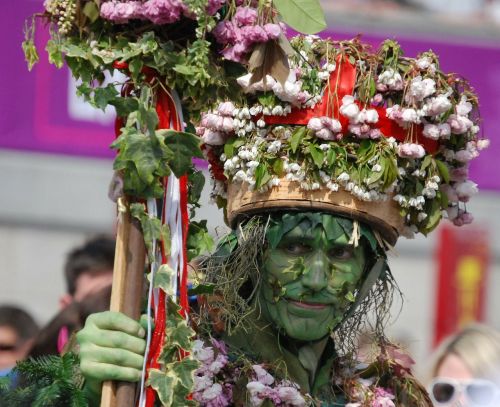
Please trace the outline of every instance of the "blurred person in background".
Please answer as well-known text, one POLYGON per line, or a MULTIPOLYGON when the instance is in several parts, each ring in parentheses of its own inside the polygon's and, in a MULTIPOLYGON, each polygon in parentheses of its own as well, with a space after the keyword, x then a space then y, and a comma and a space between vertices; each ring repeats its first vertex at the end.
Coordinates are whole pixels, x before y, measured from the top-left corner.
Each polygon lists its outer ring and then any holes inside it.
POLYGON ((472 324, 446 339, 442 343, 435 352, 430 373, 433 378, 430 382, 428 389, 435 406, 500 407, 500 333, 483 324, 472 324))
POLYGON ((60 306, 62 310, 74 301, 81 301, 89 295, 93 294, 112 284, 112 277, 114 261, 115 241, 113 238, 106 236, 98 236, 87 241, 81 246, 74 249, 68 254, 64 270, 67 292, 60 299, 60 306))
POLYGON ((115 246, 115 240, 107 236, 97 236, 70 251, 65 262, 64 273, 67 292, 60 299, 60 311, 40 330, 29 353, 29 357, 36 357, 44 355, 56 355, 62 352, 73 333, 82 328, 85 320, 89 314, 108 310, 110 302, 115 246))
POLYGON ((38 325, 30 314, 24 310, 18 307, 9 305, 0 305, 0 377, 7 375, 15 365, 17 361, 25 359, 34 339, 38 332, 38 325))

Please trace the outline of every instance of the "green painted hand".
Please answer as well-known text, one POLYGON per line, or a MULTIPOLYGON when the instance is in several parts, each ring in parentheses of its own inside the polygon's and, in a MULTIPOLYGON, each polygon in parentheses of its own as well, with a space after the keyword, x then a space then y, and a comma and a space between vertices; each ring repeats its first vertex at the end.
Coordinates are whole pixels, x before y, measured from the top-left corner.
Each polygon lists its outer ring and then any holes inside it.
POLYGON ((135 382, 140 380, 146 344, 145 337, 145 330, 140 323, 120 313, 107 311, 90 315, 87 319, 84 327, 77 335, 77 340, 80 346, 81 371, 86 380, 86 390, 91 399, 99 397, 101 390, 101 382, 108 380, 115 380, 135 382))

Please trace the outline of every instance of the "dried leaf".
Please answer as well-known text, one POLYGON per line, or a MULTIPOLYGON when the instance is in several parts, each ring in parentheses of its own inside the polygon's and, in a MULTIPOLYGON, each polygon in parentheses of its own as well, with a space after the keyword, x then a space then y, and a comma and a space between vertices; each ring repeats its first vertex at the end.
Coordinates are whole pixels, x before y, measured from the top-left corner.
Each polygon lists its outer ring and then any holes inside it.
POLYGON ((284 85, 289 75, 289 64, 287 54, 278 41, 270 41, 257 45, 252 54, 249 61, 249 71, 253 73, 249 83, 252 84, 262 80, 265 82, 267 74, 284 85))

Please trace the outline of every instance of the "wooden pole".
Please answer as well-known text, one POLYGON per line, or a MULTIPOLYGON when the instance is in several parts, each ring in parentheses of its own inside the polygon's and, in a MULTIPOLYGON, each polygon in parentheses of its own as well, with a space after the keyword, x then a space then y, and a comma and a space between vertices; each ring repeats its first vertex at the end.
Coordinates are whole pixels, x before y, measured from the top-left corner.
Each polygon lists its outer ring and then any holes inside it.
MULTIPOLYGON (((110 310, 120 312, 138 321, 141 313, 141 302, 144 274, 146 250, 140 225, 136 218, 132 220, 128 206, 119 201, 119 213, 115 254, 110 310)), ((101 402, 101 407, 135 407, 135 401, 136 383, 107 381, 103 383, 101 402)))

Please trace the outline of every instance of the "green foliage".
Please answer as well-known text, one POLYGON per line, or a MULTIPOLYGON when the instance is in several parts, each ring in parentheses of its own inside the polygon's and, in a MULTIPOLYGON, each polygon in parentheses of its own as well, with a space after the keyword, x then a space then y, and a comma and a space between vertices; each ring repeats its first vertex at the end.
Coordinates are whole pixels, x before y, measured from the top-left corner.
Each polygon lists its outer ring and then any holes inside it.
POLYGON ((44 407, 48 406, 55 407, 87 407, 88 403, 82 389, 83 379, 78 369, 78 357, 72 353, 68 353, 60 357, 51 355, 19 362, 13 372, 19 375, 20 385, 10 389, 4 381, 0 386, 0 393, 1 401, 10 407, 44 407))
POLYGON ((147 215, 145 205, 141 203, 132 203, 130 206, 131 215, 140 221, 141 227, 148 253, 150 261, 154 262, 155 254, 153 250, 153 240, 168 242, 169 240, 170 233, 168 225, 162 225, 160 219, 147 215))
POLYGON ((318 0, 274 0, 273 3, 285 22, 293 28, 298 31, 305 34, 314 34, 323 30, 326 28, 326 24, 324 14, 320 4, 318 0))
POLYGON ((213 239, 208 232, 207 227, 207 220, 198 221, 191 221, 189 225, 187 242, 188 258, 188 262, 200 255, 209 253, 213 249, 214 245, 213 239))
POLYGON ((190 354, 179 360, 178 356, 181 350, 190 352, 192 345, 191 338, 196 334, 187 324, 185 320, 179 315, 179 307, 169 299, 167 301, 167 318, 165 344, 160 357, 161 369, 149 369, 149 375, 148 382, 157 392, 159 398, 163 406, 172 407, 184 407, 194 405, 192 401, 186 399, 192 391, 194 382, 194 372, 200 365, 190 354))

